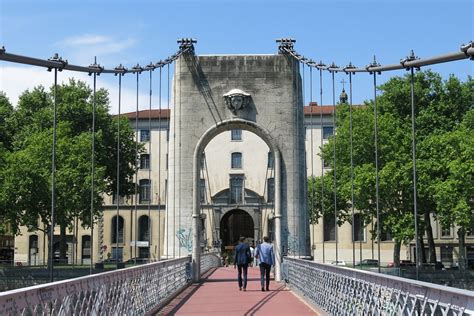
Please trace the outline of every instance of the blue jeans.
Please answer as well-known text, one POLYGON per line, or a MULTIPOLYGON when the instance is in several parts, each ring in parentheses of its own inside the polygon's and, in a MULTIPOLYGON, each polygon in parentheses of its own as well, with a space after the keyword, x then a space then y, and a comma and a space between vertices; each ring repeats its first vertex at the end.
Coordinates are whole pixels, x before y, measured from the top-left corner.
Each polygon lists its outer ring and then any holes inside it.
POLYGON ((270 281, 270 277, 271 265, 262 262, 259 265, 260 267, 261 285, 263 289, 266 284, 266 288, 268 291, 270 281))
POLYGON ((249 264, 245 264, 241 265, 237 265, 238 269, 238 280, 239 288, 243 288, 246 289, 247 283, 248 265, 249 264), (243 279, 242 276, 242 271, 243 273, 243 279))

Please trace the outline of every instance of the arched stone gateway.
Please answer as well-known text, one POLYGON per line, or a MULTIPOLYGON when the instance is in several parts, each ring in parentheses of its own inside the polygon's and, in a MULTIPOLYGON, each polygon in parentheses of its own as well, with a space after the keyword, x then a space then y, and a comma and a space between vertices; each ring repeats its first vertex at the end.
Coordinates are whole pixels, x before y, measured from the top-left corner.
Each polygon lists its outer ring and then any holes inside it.
POLYGON ((255 221, 249 213, 241 209, 233 209, 223 214, 223 215, 220 221, 220 238, 222 242, 222 247, 233 246, 237 244, 240 236, 244 236, 249 240, 255 240, 254 234, 255 221))
POLYGON ((195 56, 186 54, 179 58, 176 64, 173 86, 174 109, 172 113, 170 131, 168 191, 165 255, 185 256, 190 254, 192 249, 195 281, 199 280, 200 239, 201 223, 199 189, 200 170, 202 154, 208 143, 218 134, 233 129, 247 130, 259 136, 268 146, 275 156, 275 182, 274 243, 277 257, 276 278, 280 277, 280 263, 282 255, 303 256, 309 255, 309 225, 306 208, 306 183, 302 91, 298 63, 282 55, 216 56, 195 56))

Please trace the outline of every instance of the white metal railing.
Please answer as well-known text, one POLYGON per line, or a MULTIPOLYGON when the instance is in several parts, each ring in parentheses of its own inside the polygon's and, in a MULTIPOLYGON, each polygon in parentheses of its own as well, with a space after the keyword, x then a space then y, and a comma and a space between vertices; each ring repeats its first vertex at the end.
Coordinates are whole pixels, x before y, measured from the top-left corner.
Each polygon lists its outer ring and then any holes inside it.
POLYGON ((190 257, 174 259, 108 272, 62 281, 29 287, 0 293, 0 315, 143 315, 177 292, 189 283, 191 279, 190 257))
POLYGON ((219 253, 206 253, 201 255, 201 260, 200 258, 201 266, 201 275, 206 272, 210 270, 212 268, 219 267, 221 264, 221 260, 219 256, 219 253))
POLYGON ((285 257, 283 265, 283 277, 289 284, 291 288, 300 294, 311 303, 332 315, 474 315, 474 292, 470 291, 392 276, 384 275, 372 272, 322 264, 299 259, 285 257))

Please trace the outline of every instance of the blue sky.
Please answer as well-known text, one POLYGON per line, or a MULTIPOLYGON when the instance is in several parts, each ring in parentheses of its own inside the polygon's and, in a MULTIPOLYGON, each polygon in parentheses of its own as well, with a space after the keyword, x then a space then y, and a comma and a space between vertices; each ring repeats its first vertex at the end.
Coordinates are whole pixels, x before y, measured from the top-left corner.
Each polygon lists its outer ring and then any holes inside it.
MULTIPOLYGON (((163 59, 177 50, 177 37, 192 37, 198 40, 196 54, 271 54, 277 52, 276 38, 291 37, 297 40, 295 47, 298 52, 313 59, 344 66, 351 62, 357 66, 366 66, 375 54, 382 65, 396 63, 413 49, 418 57, 427 57, 460 50, 460 45, 473 39, 473 0, 404 0, 316 1, 304 0, 286 1, 248 0, 234 1, 228 0, 122 1, 118 0, 90 1, 44 1, 0 0, 0 43, 11 53, 47 59, 56 52, 74 64, 89 65, 96 55, 99 63, 110 69, 122 62, 128 68, 138 63, 143 65, 163 59)), ((0 62, 0 87, 14 103, 23 89, 40 84, 49 85, 53 75, 41 69, 0 62)), ((463 79, 473 72, 473 62, 465 60, 431 67, 446 77, 450 72, 463 79)), ((354 102, 359 103, 372 97, 371 77, 365 73, 354 76, 354 102)), ((124 83, 125 111, 135 109, 134 92, 134 77, 126 76, 124 83)), ((98 84, 111 90, 112 112, 116 112, 116 77, 102 75, 98 84)), ((140 108, 148 107, 147 95, 148 75, 141 78, 140 108)), ((323 104, 332 102, 329 77, 326 73, 323 104)), ((378 80, 382 82, 394 75, 404 75, 404 70, 382 74, 378 80)), ((61 80, 71 76, 90 81, 87 76, 64 72, 60 74, 61 80)), ((337 95, 341 89, 340 82, 345 75, 337 74, 337 95)), ((306 101, 309 101, 309 81, 306 77, 306 101)), ((319 102, 315 86, 314 99, 319 102)), ((315 77, 314 84, 319 85, 315 77)))

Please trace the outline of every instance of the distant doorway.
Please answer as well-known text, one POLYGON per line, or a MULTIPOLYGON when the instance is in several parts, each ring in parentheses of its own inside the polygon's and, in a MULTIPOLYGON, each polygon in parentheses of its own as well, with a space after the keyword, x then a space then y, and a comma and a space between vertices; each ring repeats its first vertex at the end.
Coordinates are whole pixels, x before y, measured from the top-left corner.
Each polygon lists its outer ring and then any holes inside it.
POLYGON ((222 218, 220 222, 220 238, 222 242, 223 250, 231 250, 238 242, 240 235, 250 239, 254 240, 254 223, 252 218, 247 212, 238 209, 234 209, 234 210, 227 212, 222 218))

